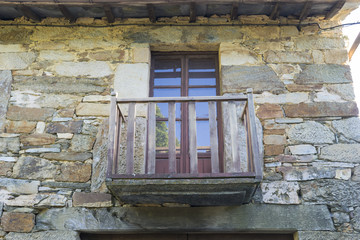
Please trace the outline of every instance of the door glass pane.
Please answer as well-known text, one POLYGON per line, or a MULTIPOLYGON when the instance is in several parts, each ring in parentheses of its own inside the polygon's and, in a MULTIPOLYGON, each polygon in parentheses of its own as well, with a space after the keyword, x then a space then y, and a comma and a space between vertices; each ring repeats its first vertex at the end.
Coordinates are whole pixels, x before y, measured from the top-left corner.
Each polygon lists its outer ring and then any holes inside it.
MULTIPOLYGON (((156 112, 157 110, 156 114, 157 118, 168 118, 168 103, 157 103, 156 112)), ((177 103, 176 102, 175 107, 176 118, 180 118, 181 116, 181 103, 177 103)))
MULTIPOLYGON (((156 124, 156 147, 157 153, 167 153, 168 151, 168 143, 169 143, 168 139, 168 134, 169 128, 168 121, 157 121, 156 124)), ((178 154, 180 150, 181 132, 181 121, 176 121, 175 125, 176 145, 177 152, 178 154)))
POLYGON ((208 111, 209 113, 208 108, 208 103, 206 102, 198 102, 195 104, 196 108, 196 114, 197 118, 208 118, 209 116, 208 111))
POLYGON ((216 96, 216 88, 189 88, 189 96, 216 96))
POLYGON ((166 59, 168 60, 156 60, 155 62, 154 77, 154 86, 180 86, 181 84, 181 60, 179 59, 172 60, 166 59))
POLYGON ((211 85, 215 86, 216 84, 216 76, 215 59, 209 58, 211 59, 189 59, 189 84, 190 86, 195 85, 211 85))
POLYGON ((198 152, 209 152, 210 147, 210 138, 209 121, 198 121, 196 122, 197 138, 197 144, 198 152))
POLYGON ((155 88, 154 91, 153 96, 156 97, 177 97, 181 95, 181 89, 179 88, 164 88, 158 89, 160 88, 155 88))

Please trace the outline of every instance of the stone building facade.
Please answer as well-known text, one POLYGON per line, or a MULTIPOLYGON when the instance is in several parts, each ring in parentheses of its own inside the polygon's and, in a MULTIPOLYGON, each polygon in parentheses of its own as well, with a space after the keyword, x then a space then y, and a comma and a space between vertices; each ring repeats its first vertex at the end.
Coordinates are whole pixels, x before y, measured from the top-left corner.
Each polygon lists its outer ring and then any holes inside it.
POLYGON ((0 239, 8 240, 31 239, 80 239, 80 232, 140 232, 168 230, 172 231, 265 232, 292 233, 296 239, 360 239, 360 124, 347 57, 346 42, 340 28, 331 28, 340 22, 313 18, 306 19, 301 27, 294 26, 291 18, 270 19, 266 16, 241 16, 234 22, 242 25, 233 26, 229 16, 198 17, 197 22, 206 26, 191 26, 187 17, 160 18, 157 25, 148 26, 150 19, 133 19, 121 20, 122 26, 109 27, 103 19, 79 18, 76 23, 80 26, 70 26, 65 19, 47 18, 35 26, 32 22, 21 18, 11 21, 11 25, 0 27, 0 212, 1 219, 0 239), (110 93, 114 89, 121 97, 148 97, 151 51, 216 51, 219 55, 221 94, 235 94, 253 88, 257 116, 261 122, 264 150, 264 178, 250 204, 236 207, 209 207, 197 208, 173 204, 138 206, 122 205, 112 197, 105 184, 108 123, 110 93), (167 214, 179 217, 174 223, 163 217, 167 214), (206 221, 199 213, 205 213, 214 218, 206 221), (191 227, 178 224, 187 221, 191 227))

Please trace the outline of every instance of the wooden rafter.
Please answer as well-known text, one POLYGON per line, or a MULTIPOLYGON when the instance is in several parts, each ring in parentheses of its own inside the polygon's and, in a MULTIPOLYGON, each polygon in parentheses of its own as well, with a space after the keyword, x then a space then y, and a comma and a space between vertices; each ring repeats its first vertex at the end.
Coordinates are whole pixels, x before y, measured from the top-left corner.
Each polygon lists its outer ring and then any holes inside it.
POLYGON ((156 21, 155 9, 153 4, 147 4, 147 7, 149 18, 151 22, 155 23, 156 21))
POLYGON ((232 5, 231 14, 231 20, 236 20, 238 17, 238 8, 239 4, 236 2, 235 1, 232 5))
POLYGON ((299 17, 299 20, 302 21, 307 18, 309 14, 313 3, 311 1, 307 1, 309 2, 306 2, 303 8, 299 17))
POLYGON ((348 56, 349 56, 349 60, 351 60, 351 59, 358 47, 360 43, 360 31, 352 46, 350 49, 348 56))
POLYGON ((19 5, 19 8, 20 10, 26 17, 31 19, 37 22, 40 22, 41 21, 41 17, 36 13, 29 7, 25 5, 19 5))
POLYGON ((336 15, 344 5, 346 2, 346 0, 339 0, 338 2, 334 4, 334 5, 327 14, 326 13, 325 19, 330 19, 336 15))
POLYGON ((196 4, 195 2, 191 2, 190 5, 190 18, 189 22, 192 23, 196 22, 196 14, 197 16, 196 9, 196 4))
POLYGON ((70 21, 70 23, 72 23, 76 21, 76 16, 71 13, 68 8, 64 5, 58 5, 58 7, 64 16, 64 17, 70 21))
POLYGON ((271 20, 275 20, 279 15, 279 3, 276 3, 273 8, 271 13, 269 17, 271 20))
POLYGON ((115 21, 115 19, 111 6, 108 5, 104 5, 104 11, 107 18, 108 23, 114 23, 115 21))

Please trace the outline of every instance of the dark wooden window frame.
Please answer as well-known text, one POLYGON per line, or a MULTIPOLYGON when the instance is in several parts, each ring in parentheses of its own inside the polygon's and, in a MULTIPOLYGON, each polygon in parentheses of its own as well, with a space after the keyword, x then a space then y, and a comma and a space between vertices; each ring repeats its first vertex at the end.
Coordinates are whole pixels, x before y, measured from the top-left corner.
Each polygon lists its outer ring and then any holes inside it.
MULTIPOLYGON (((216 88, 216 95, 221 96, 220 88, 218 52, 152 52, 150 79, 149 97, 154 97, 154 88, 180 88, 177 86, 167 86, 163 85, 160 87, 154 87, 154 77, 155 61, 158 59, 181 59, 181 96, 188 96, 188 89, 193 88, 216 88), (189 68, 188 64, 190 57, 191 59, 208 58, 214 58, 215 67, 216 85, 189 85, 189 68)), ((180 154, 176 156, 179 162, 178 169, 178 173, 188 173, 190 170, 190 163, 188 151, 189 144, 188 123, 187 103, 182 103, 180 119, 175 119, 181 121, 181 131, 180 154)), ((218 127, 219 159, 220 172, 224 172, 223 159, 223 150, 222 117, 221 104, 217 104, 218 127)), ((210 159, 210 152, 205 153, 198 153, 199 159, 210 159)), ((167 154, 157 154, 156 159, 167 159, 167 154)), ((197 118, 197 120, 207 120, 205 119, 197 118)))

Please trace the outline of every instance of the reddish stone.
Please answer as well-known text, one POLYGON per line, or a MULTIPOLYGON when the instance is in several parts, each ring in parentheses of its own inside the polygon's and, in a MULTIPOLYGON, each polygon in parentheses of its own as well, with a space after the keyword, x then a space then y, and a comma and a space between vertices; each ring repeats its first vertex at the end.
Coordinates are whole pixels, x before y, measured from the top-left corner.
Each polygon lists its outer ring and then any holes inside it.
POLYGON ((285 133, 285 129, 265 129, 264 131, 264 135, 284 135, 285 133))
POLYGON ((284 146, 282 145, 265 145, 265 155, 268 156, 272 156, 276 155, 283 154, 284 150, 284 146))
POLYGON ((1 225, 3 229, 3 231, 10 232, 31 232, 34 226, 35 222, 35 215, 31 213, 26 213, 8 212, 4 212, 3 215, 1 219, 1 225))
POLYGON ((61 117, 67 118, 69 117, 73 117, 75 110, 76 109, 72 109, 68 108, 69 109, 62 109, 58 111, 58 115, 61 117))
POLYGON ((68 122, 60 122, 50 123, 47 128, 46 131, 48 133, 80 133, 83 125, 83 121, 70 121, 68 122))
POLYGON ((100 193, 89 193, 79 192, 75 192, 73 195, 73 206, 76 207, 112 207, 111 196, 110 194, 100 193))
POLYGON ((290 84, 285 87, 291 92, 305 92, 320 91, 322 88, 322 84, 308 85, 290 84))
POLYGON ((14 120, 19 120, 40 121, 44 121, 48 118, 51 117, 54 112, 54 109, 50 108, 26 108, 15 106, 10 106, 8 109, 7 115, 7 119, 14 120))
POLYGON ((60 174, 56 176, 55 180, 57 181, 68 182, 86 182, 90 180, 91 174, 91 164, 70 163, 66 163, 61 165, 60 169, 61 173, 60 174))
POLYGON ((275 161, 280 162, 296 162, 297 160, 295 156, 291 155, 280 155, 275 157, 275 161))
POLYGON ((257 116, 262 119, 278 118, 282 118, 283 116, 283 112, 280 105, 274 104, 263 104, 262 106, 261 104, 257 110, 257 116))
POLYGON ((56 138, 54 135, 48 134, 32 134, 30 135, 24 135, 20 137, 20 139, 21 143, 25 146, 31 146, 48 145, 52 144, 55 142, 56 138))
POLYGON ((7 121, 7 122, 5 126, 5 132, 10 133, 31 133, 36 126, 36 122, 20 121, 7 121))
POLYGON ((333 117, 358 116, 358 110, 357 106, 355 102, 319 102, 317 103, 304 103, 288 105, 284 105, 284 109, 286 117, 333 117))

